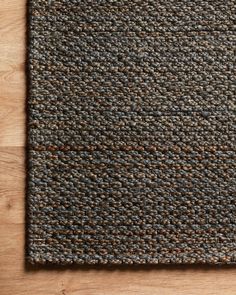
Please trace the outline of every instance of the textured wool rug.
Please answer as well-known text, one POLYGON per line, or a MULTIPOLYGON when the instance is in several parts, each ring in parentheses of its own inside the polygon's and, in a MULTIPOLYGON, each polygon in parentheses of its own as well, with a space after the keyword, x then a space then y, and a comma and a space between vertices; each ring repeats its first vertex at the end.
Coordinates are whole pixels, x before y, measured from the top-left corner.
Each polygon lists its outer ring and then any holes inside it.
POLYGON ((29 4, 29 74, 28 125, 28 218, 27 259, 33 263, 81 264, 184 263, 232 263, 236 261, 236 148, 235 141, 236 111, 236 5, 235 1, 222 0, 179 0, 122 0, 32 0, 29 4))

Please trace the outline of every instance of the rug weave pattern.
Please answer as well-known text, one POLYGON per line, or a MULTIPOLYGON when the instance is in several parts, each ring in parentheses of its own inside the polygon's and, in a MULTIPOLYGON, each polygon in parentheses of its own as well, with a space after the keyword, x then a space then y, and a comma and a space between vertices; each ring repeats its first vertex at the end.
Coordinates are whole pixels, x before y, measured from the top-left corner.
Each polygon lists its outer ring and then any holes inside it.
POLYGON ((28 137, 29 157, 28 204, 28 260, 33 263, 85 263, 89 264, 176 263, 234 263, 236 259, 236 149, 235 143, 236 119, 236 54, 236 1, 202 1, 124 0, 120 1, 98 0, 31 0, 29 6, 29 62, 28 137))

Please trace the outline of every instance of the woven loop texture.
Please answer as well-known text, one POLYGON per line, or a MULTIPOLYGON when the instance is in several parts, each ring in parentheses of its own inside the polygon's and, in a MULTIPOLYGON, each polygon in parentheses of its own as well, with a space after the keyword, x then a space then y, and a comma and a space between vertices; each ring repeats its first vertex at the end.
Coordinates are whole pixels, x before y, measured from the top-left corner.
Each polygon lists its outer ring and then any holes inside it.
POLYGON ((81 264, 184 263, 234 263, 236 259, 236 149, 235 143, 236 119, 236 2, 227 0, 116 0, 30 0, 29 5, 29 86, 28 111, 28 218, 27 259, 33 263, 81 264))

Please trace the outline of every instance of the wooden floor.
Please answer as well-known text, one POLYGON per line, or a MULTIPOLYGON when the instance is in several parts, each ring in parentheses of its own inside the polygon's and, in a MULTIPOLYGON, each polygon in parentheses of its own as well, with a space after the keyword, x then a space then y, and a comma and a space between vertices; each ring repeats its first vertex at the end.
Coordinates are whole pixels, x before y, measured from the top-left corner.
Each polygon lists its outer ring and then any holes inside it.
POLYGON ((70 267, 66 268, 33 268, 25 265, 24 258, 24 236, 25 226, 24 222, 25 182, 25 168, 24 164, 25 154, 25 109, 26 95, 25 60, 26 0, 0 0, 0 7, 0 295, 42 295, 115 295, 119 294, 166 295, 189 295, 193 294, 206 295, 236 295, 236 267, 139 267, 103 268, 70 267))

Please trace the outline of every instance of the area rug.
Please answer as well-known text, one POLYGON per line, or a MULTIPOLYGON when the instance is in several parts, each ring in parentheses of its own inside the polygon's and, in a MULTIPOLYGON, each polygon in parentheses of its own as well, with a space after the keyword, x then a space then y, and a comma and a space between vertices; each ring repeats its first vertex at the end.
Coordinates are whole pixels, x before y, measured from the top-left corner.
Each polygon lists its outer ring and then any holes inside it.
POLYGON ((236 123, 236 6, 235 1, 139 0, 31 0, 29 4, 28 89, 28 163, 27 216, 27 260, 32 263, 79 264, 105 264, 234 263, 236 259, 236 123))

